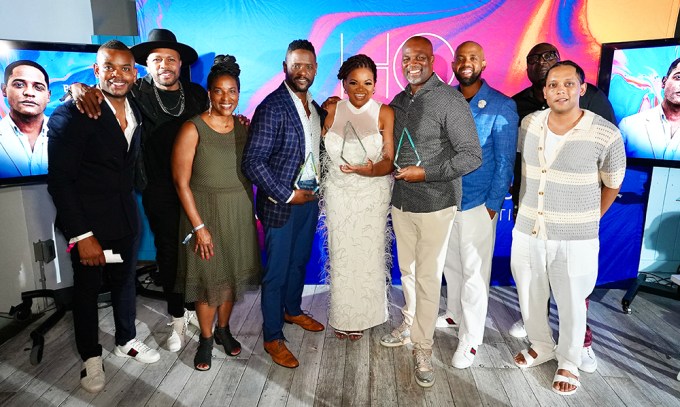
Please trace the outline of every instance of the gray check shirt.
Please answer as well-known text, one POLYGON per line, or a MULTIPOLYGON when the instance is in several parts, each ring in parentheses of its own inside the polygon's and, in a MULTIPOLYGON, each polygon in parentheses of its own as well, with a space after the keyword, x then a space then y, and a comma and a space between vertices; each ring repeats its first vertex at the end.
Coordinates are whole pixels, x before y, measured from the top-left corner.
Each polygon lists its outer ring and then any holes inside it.
MULTIPOLYGON (((394 108, 395 116, 394 135, 396 149, 404 127, 409 130, 425 171, 427 179, 423 182, 410 183, 399 179, 395 182, 391 204, 402 211, 418 213, 434 212, 453 206, 460 206, 462 194, 462 176, 480 167, 482 155, 475 124, 468 103, 460 92, 443 82, 437 75, 433 74, 415 95, 411 94, 410 85, 396 96, 390 105, 394 108)), ((399 158, 399 162, 415 164, 417 160, 405 136, 399 158)))

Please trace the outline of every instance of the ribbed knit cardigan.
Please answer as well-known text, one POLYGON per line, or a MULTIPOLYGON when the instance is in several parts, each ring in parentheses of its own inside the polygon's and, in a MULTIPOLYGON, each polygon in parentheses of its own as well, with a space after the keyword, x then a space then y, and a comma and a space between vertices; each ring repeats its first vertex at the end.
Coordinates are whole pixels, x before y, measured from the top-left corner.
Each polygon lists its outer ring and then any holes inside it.
POLYGON ((587 110, 575 127, 566 134, 556 147, 552 161, 545 161, 544 152, 548 117, 551 109, 534 112, 523 120, 519 131, 518 150, 522 156, 522 179, 519 209, 515 229, 522 233, 550 240, 584 240, 598 238, 602 185, 614 189, 619 188, 625 175, 626 159, 622 137, 617 127, 601 117, 587 110))

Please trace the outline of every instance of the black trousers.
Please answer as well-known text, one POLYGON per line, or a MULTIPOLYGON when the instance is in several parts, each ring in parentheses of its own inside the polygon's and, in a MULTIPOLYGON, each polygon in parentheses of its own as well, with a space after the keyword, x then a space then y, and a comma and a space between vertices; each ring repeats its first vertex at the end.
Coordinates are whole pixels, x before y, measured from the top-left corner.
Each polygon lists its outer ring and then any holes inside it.
POLYGON ((115 345, 123 345, 136 336, 135 320, 136 314, 136 307, 135 270, 136 262, 134 246, 136 240, 132 237, 123 239, 108 241, 98 241, 103 249, 109 249, 121 255, 124 263, 108 263, 104 266, 86 266, 81 264, 77 243, 71 252, 71 259, 74 272, 74 289, 73 308, 74 326, 77 349, 83 361, 93 357, 102 356, 102 349, 98 337, 98 295, 105 275, 110 285, 115 327, 115 345))
POLYGON ((176 292, 175 285, 178 268, 179 232, 179 225, 180 203, 174 187, 148 185, 144 191, 142 197, 143 206, 151 229, 154 235, 154 242, 156 249, 156 260, 163 289, 167 303, 167 313, 177 318, 184 316, 184 302, 183 295, 176 292))

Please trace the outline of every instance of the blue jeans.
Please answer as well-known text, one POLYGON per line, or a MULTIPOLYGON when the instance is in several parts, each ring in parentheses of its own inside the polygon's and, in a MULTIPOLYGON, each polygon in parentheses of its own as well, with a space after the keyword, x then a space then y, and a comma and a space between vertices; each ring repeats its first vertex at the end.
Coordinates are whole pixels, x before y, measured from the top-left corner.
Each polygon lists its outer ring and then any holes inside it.
POLYGON ((263 315, 263 331, 264 341, 270 341, 278 339, 285 339, 283 334, 284 310, 288 315, 296 316, 301 314, 301 297, 304 285, 307 264, 310 258, 318 217, 318 202, 314 201, 301 205, 294 205, 288 220, 283 226, 276 228, 265 227, 265 244, 267 255, 267 259, 262 280, 261 297, 261 303, 263 315))

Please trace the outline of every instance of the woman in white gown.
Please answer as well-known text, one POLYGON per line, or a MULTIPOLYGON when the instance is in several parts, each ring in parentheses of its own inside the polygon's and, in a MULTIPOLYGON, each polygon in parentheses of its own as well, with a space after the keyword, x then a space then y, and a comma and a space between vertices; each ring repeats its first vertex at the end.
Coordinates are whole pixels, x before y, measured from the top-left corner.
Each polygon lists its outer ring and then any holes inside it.
POLYGON ((391 195, 394 152, 393 129, 394 113, 391 107, 373 100, 377 71, 375 63, 366 55, 355 55, 343 63, 338 74, 348 98, 330 106, 324 125, 326 132, 324 138, 326 152, 324 176, 322 180, 322 213, 325 217, 328 245, 327 275, 330 280, 329 324, 334 328, 336 337, 342 339, 359 340, 365 329, 384 323, 387 319, 387 282, 389 277, 391 233, 386 229, 391 195))

